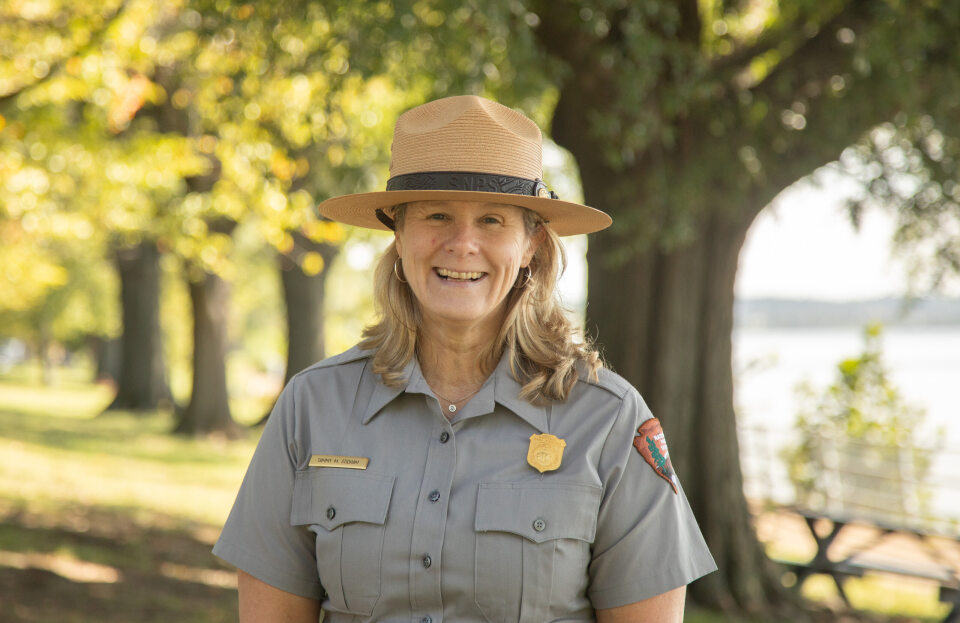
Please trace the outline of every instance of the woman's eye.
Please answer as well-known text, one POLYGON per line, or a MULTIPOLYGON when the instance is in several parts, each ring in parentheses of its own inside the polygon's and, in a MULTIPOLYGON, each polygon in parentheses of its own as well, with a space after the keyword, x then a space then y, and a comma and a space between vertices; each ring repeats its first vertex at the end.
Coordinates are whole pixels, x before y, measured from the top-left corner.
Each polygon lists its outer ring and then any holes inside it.
POLYGON ((483 218, 483 222, 486 224, 498 224, 502 221, 497 217, 492 216, 488 216, 483 218))
POLYGON ((435 214, 430 214, 428 217, 429 220, 443 220, 447 217, 444 214, 440 213, 433 213, 435 214))

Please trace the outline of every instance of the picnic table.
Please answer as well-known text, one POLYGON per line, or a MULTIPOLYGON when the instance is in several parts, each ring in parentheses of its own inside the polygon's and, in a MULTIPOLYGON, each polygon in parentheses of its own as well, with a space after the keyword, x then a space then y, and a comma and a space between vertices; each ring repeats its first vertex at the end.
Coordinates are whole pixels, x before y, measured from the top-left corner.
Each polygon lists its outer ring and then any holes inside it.
POLYGON ((798 586, 812 574, 826 574, 834 580, 841 598, 850 605, 844 586, 846 580, 852 577, 862 577, 868 573, 881 573, 918 578, 938 583, 939 589, 939 600, 952 606, 942 623, 960 623, 960 534, 927 530, 919 526, 898 525, 852 516, 846 516, 802 508, 791 508, 790 511, 802 517, 816 545, 816 552, 810 560, 803 562, 778 561, 796 574, 798 586), (919 561, 882 553, 882 546, 887 539, 906 536, 912 539, 929 555, 919 561), (840 537, 855 528, 867 528, 873 532, 872 539, 860 543, 840 557, 830 551, 840 537))

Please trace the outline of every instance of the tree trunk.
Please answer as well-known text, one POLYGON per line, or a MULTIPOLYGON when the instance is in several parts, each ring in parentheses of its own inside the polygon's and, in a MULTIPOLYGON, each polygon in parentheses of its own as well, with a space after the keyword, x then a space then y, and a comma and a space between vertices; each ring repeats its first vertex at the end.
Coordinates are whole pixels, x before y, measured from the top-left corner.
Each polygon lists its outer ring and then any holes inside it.
POLYGON ((749 222, 736 222, 717 215, 709 217, 696 242, 672 251, 649 250, 613 268, 606 260, 606 249, 624 242, 611 234, 599 234, 588 251, 589 291, 588 326, 593 327, 608 362, 640 390, 652 411, 660 418, 671 448, 671 458, 720 570, 691 585, 690 594, 700 604, 725 610, 762 613, 784 600, 784 592, 754 534, 743 491, 733 398, 732 344, 734 285, 739 254, 749 222))
POLYGON ((159 264, 159 252, 153 241, 146 241, 135 247, 119 249, 116 254, 116 261, 121 283, 121 298, 123 326, 117 393, 108 410, 124 410, 143 411, 156 409, 171 401, 171 395, 166 381, 163 358, 162 336, 159 314, 160 269, 159 264))
POLYGON ((596 144, 578 113, 584 106, 584 92, 564 91, 556 107, 552 125, 555 139, 571 151, 579 163, 586 202, 613 215, 615 226, 592 236, 588 252, 588 286, 587 331, 594 336, 610 366, 637 387, 655 415, 661 419, 671 450, 672 459, 719 570, 690 585, 691 598, 704 607, 766 615, 778 612, 796 613, 796 599, 784 588, 756 537, 743 491, 733 398, 732 357, 733 299, 738 256, 750 223, 767 201, 757 196, 752 204, 735 211, 717 210, 701 215, 686 243, 665 248, 656 237, 640 251, 635 250, 636 227, 628 222, 641 209, 649 216, 664 208, 657 180, 680 178, 672 168, 683 167, 684 155, 649 154, 630 171, 613 171, 604 164, 602 145, 596 144), (632 187, 625 187, 624 180, 632 180, 632 187), (633 197, 624 188, 633 188, 633 197))
MULTIPOLYGON (((278 260, 286 310, 288 349, 284 386, 288 383, 297 373, 324 358, 325 354, 324 309, 325 283, 329 267, 339 250, 337 246, 314 242, 295 230, 292 234, 297 248, 319 253, 324 261, 324 269, 312 276, 303 272, 301 265, 285 254, 278 254, 278 260)), ((254 426, 259 426, 265 423, 272 411, 271 407, 254 426)))
POLYGON ((324 358, 324 289, 329 267, 338 251, 338 247, 332 245, 313 242, 295 230, 292 234, 297 248, 319 253, 324 261, 324 269, 315 275, 306 275, 300 265, 285 255, 279 257, 280 268, 286 312, 288 335, 288 352, 284 384, 300 371, 324 358))
POLYGON ((116 385, 122 371, 121 350, 121 338, 107 338, 97 335, 88 338, 87 344, 95 363, 95 382, 108 382, 116 385))
POLYGON ((190 281, 189 288, 192 303, 194 324, 193 382, 190 402, 180 415, 174 433, 198 436, 217 432, 232 437, 239 435, 240 428, 231 415, 228 398, 225 363, 228 344, 228 320, 229 286, 223 279, 213 273, 204 273, 201 281, 190 281))

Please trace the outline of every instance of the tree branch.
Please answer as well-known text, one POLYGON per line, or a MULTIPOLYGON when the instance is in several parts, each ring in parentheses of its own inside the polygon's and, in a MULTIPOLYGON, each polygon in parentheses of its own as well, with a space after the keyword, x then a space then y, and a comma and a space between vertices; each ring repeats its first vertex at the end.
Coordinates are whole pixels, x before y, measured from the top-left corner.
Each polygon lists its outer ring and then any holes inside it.
POLYGON ((754 89, 754 93, 788 105, 784 98, 778 96, 776 82, 782 75, 793 74, 793 84, 802 85, 815 80, 822 81, 840 72, 837 66, 842 64, 846 69, 851 66, 855 48, 839 41, 836 36, 836 31, 842 27, 850 27, 856 32, 863 32, 871 22, 870 18, 874 3, 869 0, 856 0, 849 4, 840 12, 821 26, 817 33, 798 46, 790 55, 785 57, 754 89))
POLYGON ((688 43, 696 49, 700 48, 702 33, 702 22, 699 10, 699 5, 698 0, 681 0, 678 2, 681 19, 680 27, 678 31, 678 37, 688 43))

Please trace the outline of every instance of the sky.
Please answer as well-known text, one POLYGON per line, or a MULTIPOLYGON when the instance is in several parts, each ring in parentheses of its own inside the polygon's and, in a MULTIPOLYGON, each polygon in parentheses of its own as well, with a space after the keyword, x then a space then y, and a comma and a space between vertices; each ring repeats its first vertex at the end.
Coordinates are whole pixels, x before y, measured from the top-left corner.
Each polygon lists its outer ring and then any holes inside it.
POLYGON ((800 182, 785 190, 758 217, 749 231, 740 256, 736 293, 739 298, 795 298, 825 300, 861 300, 889 296, 901 296, 907 288, 906 267, 902 260, 891 256, 890 250, 894 224, 892 217, 878 210, 867 210, 859 230, 854 229, 843 209, 844 189, 839 185, 819 188, 800 182))

